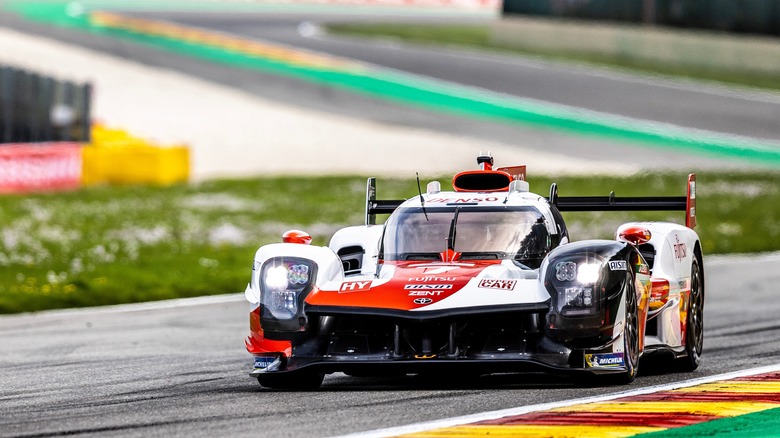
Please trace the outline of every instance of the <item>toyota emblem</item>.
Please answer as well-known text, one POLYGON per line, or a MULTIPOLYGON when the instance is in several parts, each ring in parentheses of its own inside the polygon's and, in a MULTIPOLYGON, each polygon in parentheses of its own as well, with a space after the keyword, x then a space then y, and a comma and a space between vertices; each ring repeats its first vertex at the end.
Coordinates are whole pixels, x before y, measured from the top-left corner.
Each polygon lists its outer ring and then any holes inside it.
POLYGON ((412 301, 416 304, 429 304, 433 302, 434 301, 430 298, 417 298, 412 301))

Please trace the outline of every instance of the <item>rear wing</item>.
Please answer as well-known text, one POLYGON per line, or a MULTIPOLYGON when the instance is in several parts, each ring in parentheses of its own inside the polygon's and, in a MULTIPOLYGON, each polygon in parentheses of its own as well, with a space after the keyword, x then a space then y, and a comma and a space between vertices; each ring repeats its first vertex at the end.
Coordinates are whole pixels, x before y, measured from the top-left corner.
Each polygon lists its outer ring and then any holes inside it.
POLYGON ((648 197, 616 197, 613 191, 609 196, 563 197, 558 196, 557 184, 553 183, 550 190, 549 203, 557 207, 558 211, 571 211, 575 212, 596 211, 686 211, 686 227, 693 229, 696 225, 695 202, 695 174, 689 174, 688 179, 686 196, 648 197))
POLYGON ((376 225, 376 214, 391 214, 396 208, 402 204, 406 200, 376 200, 376 177, 370 177, 367 181, 366 198, 365 221, 366 225, 376 225))
MULTIPOLYGON (((549 203, 557 207, 558 211, 570 211, 574 212, 597 211, 686 211, 686 218, 685 225, 692 229, 696 227, 695 201, 695 174, 689 174, 688 179, 686 196, 650 197, 618 197, 612 192, 607 196, 567 197, 558 196, 557 184, 553 183, 550 190, 549 203)), ((405 201, 401 200, 376 200, 376 178, 372 177, 367 180, 365 218, 365 225, 376 225, 376 214, 390 214, 405 201)))

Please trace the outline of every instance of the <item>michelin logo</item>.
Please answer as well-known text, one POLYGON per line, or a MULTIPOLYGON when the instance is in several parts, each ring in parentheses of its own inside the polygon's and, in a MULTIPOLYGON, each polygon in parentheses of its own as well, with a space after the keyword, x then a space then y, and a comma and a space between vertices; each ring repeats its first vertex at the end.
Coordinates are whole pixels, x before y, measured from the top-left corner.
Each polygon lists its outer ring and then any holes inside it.
POLYGON ((264 369, 271 365, 274 362, 275 358, 271 357, 254 357, 254 363, 253 368, 256 370, 260 369, 264 369))
POLYGON ((592 368, 607 368, 624 367, 624 358, 623 353, 609 353, 607 354, 586 354, 585 356, 586 366, 592 368))

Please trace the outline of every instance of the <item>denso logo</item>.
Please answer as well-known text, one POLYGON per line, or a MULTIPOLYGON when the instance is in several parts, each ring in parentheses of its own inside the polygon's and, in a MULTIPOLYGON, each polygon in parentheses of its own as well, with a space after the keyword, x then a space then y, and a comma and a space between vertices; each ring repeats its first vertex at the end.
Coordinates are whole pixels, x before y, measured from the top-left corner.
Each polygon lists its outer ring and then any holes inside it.
POLYGON ((674 253, 676 260, 680 261, 687 256, 687 248, 685 243, 679 241, 679 236, 675 235, 676 244, 673 245, 674 253))
POLYGON ((412 277, 407 280, 413 282, 419 282, 423 283, 432 282, 451 282, 457 279, 454 277, 449 277, 427 276, 422 277, 412 277))
POLYGON ((345 282, 341 284, 340 292, 351 292, 362 291, 370 289, 371 281, 359 281, 345 282))
POLYGON ((510 280, 488 279, 484 279, 479 282, 478 287, 481 288, 485 288, 505 290, 510 290, 514 289, 517 280, 510 280))
POLYGON ((454 199, 450 198, 437 198, 431 199, 425 202, 432 203, 468 203, 491 202, 495 202, 499 201, 499 197, 494 197, 483 197, 461 198, 454 199))
POLYGON ((403 288, 407 290, 412 289, 418 290, 422 289, 429 290, 433 290, 452 289, 454 285, 450 284, 414 284, 410 285, 405 285, 403 288))

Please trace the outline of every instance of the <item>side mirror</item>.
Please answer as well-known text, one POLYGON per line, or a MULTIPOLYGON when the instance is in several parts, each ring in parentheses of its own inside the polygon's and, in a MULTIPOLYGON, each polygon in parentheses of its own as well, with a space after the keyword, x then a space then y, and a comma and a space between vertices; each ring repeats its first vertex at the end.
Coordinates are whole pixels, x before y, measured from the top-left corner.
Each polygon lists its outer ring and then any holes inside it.
POLYGON ((289 230, 283 234, 282 239, 283 242, 286 243, 303 244, 308 245, 312 242, 312 237, 307 233, 303 231, 297 230, 289 230))
POLYGON ((641 226, 630 226, 632 227, 627 227, 618 231, 618 240, 631 243, 635 245, 638 245, 646 243, 650 240, 652 236, 651 232, 647 229, 641 226))

